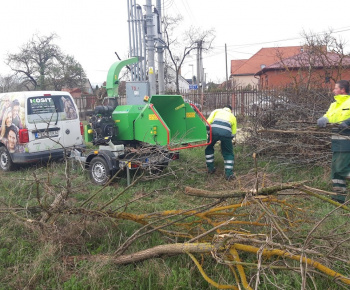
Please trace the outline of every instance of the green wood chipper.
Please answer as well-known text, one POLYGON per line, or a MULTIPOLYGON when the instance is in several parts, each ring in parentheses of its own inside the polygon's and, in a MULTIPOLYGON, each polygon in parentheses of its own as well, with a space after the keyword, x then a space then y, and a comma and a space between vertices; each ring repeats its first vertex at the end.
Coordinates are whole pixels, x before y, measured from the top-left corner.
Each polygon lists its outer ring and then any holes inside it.
MULTIPOLYGON (((140 168, 154 170, 158 168, 164 169, 170 161, 179 158, 179 150, 207 145, 211 138, 211 128, 202 114, 194 105, 184 102, 182 95, 155 95, 148 97, 147 92, 147 83, 131 83, 129 97, 127 88, 127 105, 97 106, 90 120, 89 125, 85 125, 84 136, 85 140, 99 146, 99 149, 91 152, 85 157, 76 153, 76 158, 85 162, 85 167, 89 169, 90 177, 94 183, 104 185, 120 169, 126 169, 129 178, 129 169, 140 168)), ((114 63, 108 73, 106 87, 109 100, 113 100, 112 104, 118 103, 118 91, 119 81, 118 76, 122 68, 138 61, 136 57, 127 60, 114 63)))

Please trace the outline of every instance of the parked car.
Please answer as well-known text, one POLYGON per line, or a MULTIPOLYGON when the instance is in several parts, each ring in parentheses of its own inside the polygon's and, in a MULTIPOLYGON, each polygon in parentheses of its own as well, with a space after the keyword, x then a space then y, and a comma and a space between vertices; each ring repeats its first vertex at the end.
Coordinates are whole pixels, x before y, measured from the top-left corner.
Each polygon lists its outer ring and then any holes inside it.
POLYGON ((83 126, 79 119, 78 110, 73 98, 69 93, 60 91, 26 91, 22 92, 12 92, 0 94, 1 116, 2 121, 0 127, 0 170, 7 171, 14 169, 16 164, 33 163, 50 160, 63 157, 65 153, 65 148, 76 148, 85 147, 83 139, 83 126))
POLYGON ((284 97, 278 96, 279 97, 269 96, 262 96, 262 97, 248 104, 249 108, 249 112, 250 111, 252 115, 257 115, 259 112, 272 110, 281 109, 287 106, 288 102, 288 99, 284 97))

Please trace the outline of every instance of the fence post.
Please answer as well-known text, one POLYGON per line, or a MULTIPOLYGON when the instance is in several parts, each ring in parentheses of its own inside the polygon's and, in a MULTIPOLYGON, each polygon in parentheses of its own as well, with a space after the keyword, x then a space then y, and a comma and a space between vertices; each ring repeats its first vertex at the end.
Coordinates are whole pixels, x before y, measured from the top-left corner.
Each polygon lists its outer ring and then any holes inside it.
POLYGON ((236 96, 235 98, 235 93, 232 93, 231 98, 231 106, 234 112, 235 112, 235 106, 236 108, 235 103, 236 96))
POLYGON ((201 103, 201 108, 203 108, 203 104, 204 94, 203 89, 202 87, 201 94, 201 98, 200 105, 201 103))
POLYGON ((245 111, 244 96, 244 91, 242 88, 241 93, 241 115, 244 116, 245 116, 245 111))

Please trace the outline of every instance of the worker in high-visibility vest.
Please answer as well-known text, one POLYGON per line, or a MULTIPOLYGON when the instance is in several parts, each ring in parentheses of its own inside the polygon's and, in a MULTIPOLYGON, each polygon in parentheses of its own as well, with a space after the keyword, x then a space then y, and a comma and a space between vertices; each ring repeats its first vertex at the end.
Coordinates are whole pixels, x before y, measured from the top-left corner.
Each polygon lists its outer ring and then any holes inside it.
POLYGON ((344 203, 347 195, 346 179, 350 179, 350 106, 349 81, 341 80, 336 82, 334 90, 333 90, 335 102, 332 103, 325 115, 317 120, 317 125, 320 127, 326 127, 327 123, 336 124, 340 124, 335 128, 333 128, 334 135, 332 135, 332 150, 333 154, 332 159, 332 168, 331 175, 333 187, 333 191, 337 194, 332 199, 341 203, 344 203))
POLYGON ((232 112, 232 107, 228 105, 221 109, 217 109, 212 112, 207 120, 210 125, 211 123, 212 133, 212 142, 206 147, 205 152, 206 162, 208 173, 214 173, 216 169, 215 170, 214 163, 214 146, 216 142, 221 141, 221 150, 224 160, 225 174, 225 178, 228 180, 236 179, 233 172, 234 164, 234 156, 232 140, 235 136, 237 128, 237 124, 236 119, 232 112))

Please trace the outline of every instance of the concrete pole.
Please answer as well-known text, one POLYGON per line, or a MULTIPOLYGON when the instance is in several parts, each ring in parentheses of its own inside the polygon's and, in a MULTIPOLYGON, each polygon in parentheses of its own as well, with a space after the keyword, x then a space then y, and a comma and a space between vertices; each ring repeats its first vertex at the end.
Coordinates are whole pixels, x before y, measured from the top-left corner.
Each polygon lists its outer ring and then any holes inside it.
POLYGON ((159 34, 158 36, 159 40, 157 43, 157 47, 156 47, 158 55, 158 74, 159 94, 161 95, 165 93, 164 71, 164 50, 162 35, 162 13, 161 0, 157 0, 156 5, 157 11, 158 9, 159 25, 159 34))
POLYGON ((196 42, 197 46, 197 57, 196 55, 197 59, 196 62, 197 69, 196 84, 198 84, 199 86, 200 80, 200 41, 198 41, 196 42))
POLYGON ((228 74, 227 59, 227 46, 225 42, 225 56, 226 72, 226 91, 228 91, 228 74))
POLYGON ((204 99, 204 81, 203 74, 204 76, 203 63, 202 52, 203 46, 203 42, 201 39, 200 46, 200 79, 201 89, 200 87, 201 93, 201 107, 203 107, 204 99))
POLYGON ((202 86, 202 92, 204 88, 204 76, 203 61, 202 53, 203 49, 203 41, 201 41, 200 52, 200 82, 202 86))
POLYGON ((152 4, 152 0, 146 0, 146 19, 147 41, 147 45, 146 43, 147 49, 148 71, 148 77, 150 85, 150 94, 151 96, 156 94, 156 86, 155 71, 154 48, 154 36, 153 21, 152 4))

